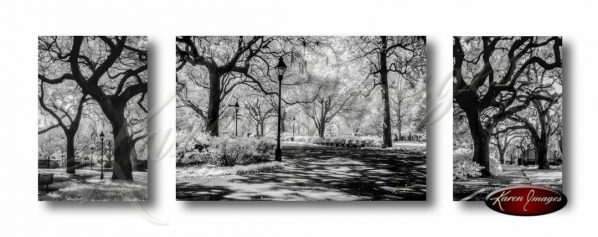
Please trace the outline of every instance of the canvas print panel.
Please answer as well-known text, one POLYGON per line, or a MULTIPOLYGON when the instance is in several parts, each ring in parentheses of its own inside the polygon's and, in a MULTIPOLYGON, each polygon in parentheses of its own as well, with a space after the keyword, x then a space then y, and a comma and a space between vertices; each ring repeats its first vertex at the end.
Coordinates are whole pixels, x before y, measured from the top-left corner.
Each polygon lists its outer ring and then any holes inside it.
POLYGON ((335 201, 373 200, 425 200, 426 196, 426 72, 425 37, 373 36, 367 37, 257 36, 176 36, 177 151, 176 200, 208 200, 335 201))
POLYGON ((453 89, 454 151, 453 160, 454 201, 467 201, 483 200, 486 195, 499 188, 522 184, 545 186, 561 191, 562 187, 562 164, 564 159, 562 148, 562 38, 557 36, 551 37, 454 37, 453 54, 454 58, 453 89))
POLYGON ((43 201, 139 201, 147 199, 147 118, 147 38, 138 36, 131 37, 119 36, 114 37, 104 36, 40 36, 38 40, 38 171, 38 200, 43 201))

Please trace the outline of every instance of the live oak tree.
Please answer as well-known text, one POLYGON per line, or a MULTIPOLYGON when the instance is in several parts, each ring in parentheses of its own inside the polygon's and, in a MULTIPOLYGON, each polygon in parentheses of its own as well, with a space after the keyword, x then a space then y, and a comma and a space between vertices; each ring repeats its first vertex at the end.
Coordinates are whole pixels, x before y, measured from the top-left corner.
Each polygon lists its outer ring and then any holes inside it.
POLYGON ((506 159, 507 152, 513 143, 522 138, 527 136, 527 133, 521 132, 520 128, 512 123, 502 126, 506 121, 498 125, 491 134, 492 138, 490 144, 494 146, 497 150, 499 155, 499 160, 500 164, 504 164, 506 159))
POLYGON ((421 114, 419 110, 421 109, 425 109, 425 87, 422 82, 426 75, 417 74, 417 80, 414 76, 407 79, 401 77, 393 83, 391 83, 390 90, 392 92, 391 101, 391 114, 394 114, 396 127, 396 136, 398 140, 401 140, 403 136, 403 132, 406 124, 411 121, 416 121, 423 124, 425 114, 421 114))
POLYGON ((349 112, 351 109, 351 102, 356 98, 357 94, 351 87, 344 85, 337 79, 335 80, 326 78, 320 82, 317 97, 313 103, 308 103, 300 104, 304 113, 312 120, 319 137, 323 138, 325 134, 327 124, 329 123, 338 115, 349 112))
MULTIPOLYGON (((177 68, 177 97, 183 106, 189 107, 206 122, 206 132, 213 136, 219 136, 219 121, 222 115, 222 101, 234 91, 236 87, 243 85, 255 91, 259 91, 266 95, 278 95, 277 89, 278 83, 274 66, 277 62, 279 57, 284 57, 289 69, 282 84, 286 86, 297 86, 306 82, 300 78, 293 78, 293 70, 301 71, 303 67, 302 56, 299 52, 319 45, 318 39, 313 37, 275 37, 255 36, 223 37, 199 37, 184 36, 176 38, 177 68), (207 101, 196 101, 186 95, 191 84, 185 82, 189 75, 188 71, 192 71, 199 79, 194 85, 204 89, 204 93, 208 94, 207 101)), ((287 102, 283 97, 283 101, 287 102)))
POLYGON ((259 137, 264 136, 264 130, 266 123, 266 121, 272 118, 276 118, 277 114, 277 109, 276 105, 267 98, 263 98, 260 96, 255 95, 246 99, 242 104, 245 109, 248 118, 249 118, 255 123, 256 135, 259 137))
POLYGON ((96 101, 112 126, 112 132, 114 143, 114 163, 112 179, 133 180, 130 156, 133 149, 133 143, 125 113, 130 101, 134 101, 134 105, 145 111, 145 95, 147 91, 147 53, 145 37, 84 37, 77 36, 73 37, 39 37, 40 64, 48 64, 51 69, 68 69, 63 73, 40 73, 37 78, 44 83, 58 84, 73 80, 81 89, 83 94, 89 95, 92 99, 96 101))
POLYGON ((369 69, 365 81, 368 87, 368 94, 379 85, 381 93, 383 105, 383 147, 392 147, 392 139, 391 116, 389 86, 389 75, 392 73, 403 75, 409 74, 413 70, 425 70, 425 37, 413 37, 378 36, 374 37, 360 37, 355 39, 354 45, 357 50, 356 58, 360 59, 368 65, 369 69))
MULTIPOLYGON (((38 152, 39 158, 45 159, 53 153, 58 152, 64 153, 65 146, 63 136, 64 133, 62 129, 58 130, 60 126, 55 120, 52 116, 43 111, 40 106, 40 115, 38 119, 40 120, 39 125, 42 127, 38 127, 38 152)), ((61 161, 66 165, 65 157, 61 157, 61 161)))
POLYGON ((482 176, 490 176, 489 148, 490 134, 497 124, 525 109, 535 100, 552 100, 545 95, 536 90, 528 90, 525 78, 525 73, 532 65, 536 65, 548 71, 561 68, 561 53, 562 39, 558 37, 454 37, 453 48, 454 59, 453 82, 453 100, 465 114, 474 146, 472 159, 483 167, 482 176))
POLYGON ((561 112, 559 104, 561 101, 562 94, 556 88, 561 88, 561 75, 560 70, 546 70, 534 64, 526 74, 530 88, 527 90, 533 90, 545 97, 534 98, 531 102, 531 107, 526 115, 520 114, 516 114, 507 118, 518 123, 520 128, 525 129, 529 132, 532 143, 536 151, 536 160, 538 165, 538 169, 550 169, 548 157, 548 148, 550 139, 556 132, 560 130, 561 124, 561 112))
POLYGON ((89 99, 86 94, 82 94, 79 98, 72 94, 59 96, 55 95, 59 93, 69 93, 64 91, 58 91, 49 99, 46 95, 46 91, 43 80, 41 83, 40 81, 38 102, 41 109, 54 118, 56 125, 52 125, 39 131, 39 133, 44 133, 57 126, 63 129, 66 140, 66 172, 74 175, 76 166, 75 153, 75 137, 79 128, 79 127, 83 113, 82 112, 85 102, 89 99))
MULTIPOLYGON (((188 108, 207 125, 208 123, 208 117, 205 108, 207 108, 208 100, 204 95, 209 93, 210 89, 209 83, 205 81, 206 76, 204 72, 193 67, 183 69, 179 74, 178 72, 176 77, 177 87, 176 91, 177 97, 177 108, 188 108)), ((241 78, 239 78, 232 74, 226 74, 221 79, 223 85, 230 85, 230 82, 241 78)), ((224 101, 228 95, 232 93, 237 85, 235 85, 225 90, 221 90, 219 101, 224 101)), ((227 103, 220 102, 218 117, 218 119, 222 119, 226 115, 227 103)))

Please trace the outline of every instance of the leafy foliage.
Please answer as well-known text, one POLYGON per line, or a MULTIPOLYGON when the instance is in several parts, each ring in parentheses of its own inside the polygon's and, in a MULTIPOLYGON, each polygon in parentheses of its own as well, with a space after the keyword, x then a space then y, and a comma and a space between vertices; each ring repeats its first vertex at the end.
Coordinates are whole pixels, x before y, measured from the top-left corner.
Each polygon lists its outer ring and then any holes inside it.
POLYGON ((481 171, 483 167, 471 159, 472 151, 467 149, 458 149, 454 151, 453 166, 453 181, 457 180, 461 181, 466 180, 473 178, 479 177, 482 175, 481 171))
POLYGON ((453 163, 453 180, 467 180, 471 178, 474 178, 479 177, 482 175, 481 171, 483 167, 481 166, 477 163, 470 160, 461 160, 453 163))
POLYGON ((212 137, 202 132, 194 133, 184 134, 178 138, 177 145, 177 166, 202 165, 228 166, 252 164, 270 161, 273 156, 275 146, 274 142, 270 139, 216 137, 212 137))
MULTIPOLYGON (((473 152, 471 149, 463 148, 458 149, 454 150, 453 157, 453 180, 457 180, 461 181, 466 180, 473 178, 479 177, 482 175, 481 171, 484 167, 480 165, 472 160, 473 152)), ((502 172, 502 166, 498 160, 494 156, 490 156, 490 173, 493 175, 500 175, 502 172)))

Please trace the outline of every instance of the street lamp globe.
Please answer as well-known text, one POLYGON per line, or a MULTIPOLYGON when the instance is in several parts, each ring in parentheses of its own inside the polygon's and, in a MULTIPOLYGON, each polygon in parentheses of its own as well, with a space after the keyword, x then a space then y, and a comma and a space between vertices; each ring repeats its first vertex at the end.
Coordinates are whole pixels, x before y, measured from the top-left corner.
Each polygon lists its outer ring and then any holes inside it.
POLYGON ((238 135, 238 111, 239 107, 238 98, 235 104, 234 103, 235 111, 235 137, 239 136, 238 135))
POLYGON ((279 59, 278 63, 275 67, 277 71, 278 77, 279 75, 279 80, 281 81, 286 71, 287 67, 285 63, 284 62, 282 57, 279 57, 279 59))

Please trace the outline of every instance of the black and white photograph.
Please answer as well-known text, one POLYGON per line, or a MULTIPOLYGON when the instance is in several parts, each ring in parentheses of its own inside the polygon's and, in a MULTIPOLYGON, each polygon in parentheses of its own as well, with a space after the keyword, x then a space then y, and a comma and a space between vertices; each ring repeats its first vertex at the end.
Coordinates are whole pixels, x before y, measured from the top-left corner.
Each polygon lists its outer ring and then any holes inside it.
POLYGON ((139 36, 39 36, 38 42, 38 201, 143 201, 148 199, 147 180, 148 145, 147 140, 148 90, 147 37, 139 36))
POLYGON ((563 116, 562 101, 563 97, 562 38, 558 36, 528 37, 497 37, 453 37, 453 46, 453 195, 453 201, 480 201, 493 191, 501 188, 519 185, 533 185, 546 187, 562 192, 562 167, 566 160, 563 156, 563 116))
POLYGON ((178 36, 176 42, 176 199, 187 201, 254 200, 271 201, 333 201, 426 200, 426 37, 419 36, 178 36))

